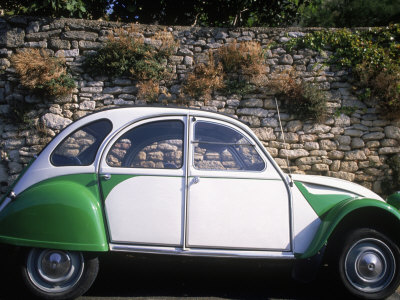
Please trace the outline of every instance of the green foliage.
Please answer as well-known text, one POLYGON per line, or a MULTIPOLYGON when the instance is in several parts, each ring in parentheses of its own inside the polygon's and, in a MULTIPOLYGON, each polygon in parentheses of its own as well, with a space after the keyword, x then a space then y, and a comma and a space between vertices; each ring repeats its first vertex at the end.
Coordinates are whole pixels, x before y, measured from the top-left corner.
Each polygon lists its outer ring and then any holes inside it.
POLYGON ((292 73, 282 73, 271 80, 268 85, 269 89, 275 90, 276 94, 281 101, 284 108, 286 108, 289 113, 293 114, 302 119, 311 119, 318 122, 323 121, 327 115, 327 98, 323 91, 316 85, 312 83, 303 81, 296 79, 296 75, 292 73))
POLYGON ((135 37, 133 28, 127 30, 129 31, 117 30, 118 38, 111 36, 103 48, 99 49, 96 53, 87 57, 84 65, 88 72, 94 75, 123 76, 128 76, 140 80, 150 80, 148 79, 160 80, 165 78, 167 74, 166 62, 168 57, 173 52, 173 48, 177 45, 173 41, 164 39, 160 51, 150 45, 144 43, 142 39, 135 37))
POLYGON ((333 27, 350 27, 385 26, 391 23, 398 22, 400 15, 400 2, 391 0, 382 0, 378 1, 374 0, 313 0, 305 5, 301 5, 298 11, 300 15, 300 24, 304 26, 333 27))
POLYGON ((225 80, 225 84, 223 88, 221 89, 224 94, 230 95, 235 94, 239 95, 243 95, 251 93, 255 91, 255 87, 248 82, 249 81, 242 80, 236 79, 238 80, 232 79, 227 79, 229 80, 225 80))
POLYGON ((193 0, 162 0, 158 1, 136 0, 113 0, 113 11, 110 18, 114 20, 131 21, 138 21, 141 23, 154 23, 166 25, 193 25, 226 27, 237 26, 282 26, 291 25, 299 19, 298 8, 303 4, 311 2, 311 0, 271 0, 267 1, 251 0, 217 0, 213 1, 193 0))
POLYGON ((311 119, 319 122, 323 121, 326 117, 327 113, 327 108, 326 104, 327 100, 322 90, 317 87, 317 86, 307 82, 303 82, 298 86, 299 91, 291 94, 285 94, 284 106, 285 106, 289 113, 294 114, 299 117, 303 119, 311 119))
POLYGON ((370 99, 375 100, 377 105, 381 108, 381 112, 390 117, 396 117, 400 110, 400 24, 395 24, 384 28, 373 28, 367 31, 351 31, 347 29, 315 31, 303 37, 291 40, 287 46, 288 50, 292 50, 296 48, 310 48, 318 51, 329 50, 333 51, 333 55, 329 58, 329 63, 352 69, 359 82, 359 87, 364 91, 358 95, 363 100, 370 99))
POLYGON ((137 74, 138 79, 147 78, 158 78, 163 72, 163 67, 158 60, 151 56, 150 46, 132 40, 131 48, 127 48, 123 45, 117 42, 109 42, 95 54, 87 57, 85 65, 89 73, 96 75, 106 75, 118 77, 119 76, 132 76, 137 74))
POLYGON ((358 110, 359 110, 359 108, 355 106, 345 106, 338 108, 335 112, 335 116, 338 117, 342 114, 344 114, 350 116, 358 110))
POLYGON ((6 15, 33 15, 38 16, 61 17, 68 17, 96 19, 104 16, 111 2, 108 0, 32 0, 4 0, 0 6, 0 8, 4 9, 6 15))
POLYGON ((63 95, 67 93, 69 93, 65 91, 70 91, 75 88, 75 83, 71 75, 69 74, 61 74, 59 77, 50 79, 49 81, 37 86, 37 88, 45 90, 51 95, 57 96, 58 95, 63 95))
POLYGON ((382 190, 385 195, 389 195, 395 192, 400 190, 400 156, 398 155, 393 155, 392 157, 388 158, 386 162, 390 167, 392 170, 392 174, 391 178, 387 178, 386 180, 382 181, 382 190))

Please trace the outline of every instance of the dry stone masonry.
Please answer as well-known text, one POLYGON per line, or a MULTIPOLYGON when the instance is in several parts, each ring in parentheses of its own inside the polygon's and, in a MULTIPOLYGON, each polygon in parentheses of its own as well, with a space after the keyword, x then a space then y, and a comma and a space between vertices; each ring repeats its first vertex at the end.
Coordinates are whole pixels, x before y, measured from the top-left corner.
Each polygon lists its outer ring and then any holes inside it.
MULTIPOLYGON (((172 80, 161 84, 158 102, 166 105, 177 104, 183 81, 194 64, 208 60, 208 51, 234 41, 258 41, 266 50, 268 74, 295 70, 303 80, 317 82, 330 98, 328 104, 330 116, 321 124, 299 119, 281 109, 281 117, 284 133, 284 137, 280 131, 273 91, 267 90, 259 93, 227 96, 221 93, 214 93, 209 101, 189 101, 180 105, 230 114, 248 124, 284 171, 288 169, 286 157, 289 157, 291 172, 324 175, 355 181, 381 194, 381 182, 392 174, 391 167, 386 163, 389 157, 400 152, 400 122, 385 119, 379 115, 373 107, 359 100, 352 92, 353 80, 349 71, 331 68, 325 63, 330 53, 321 53, 307 49, 297 50, 287 54, 283 45, 292 38, 303 36, 314 29, 234 28, 166 27, 137 25, 138 31, 148 43, 154 42, 149 37, 159 30, 169 30, 181 44, 176 53, 169 58, 168 65, 172 71, 172 80), (334 114, 341 106, 354 108, 352 114, 334 114)), ((63 128, 75 120, 91 112, 110 106, 147 104, 145 100, 138 98, 138 82, 129 78, 92 77, 83 69, 84 55, 94 51, 103 45, 112 29, 125 25, 113 22, 66 19, 53 20, 23 17, 0 18, 0 118, 1 150, 0 181, 3 194, 29 161, 63 128), (76 82, 77 87, 70 96, 55 98, 39 96, 21 85, 10 62, 10 56, 23 48, 44 48, 53 55, 65 58, 76 82), (15 121, 22 118, 22 124, 15 121)), ((173 162, 181 164, 181 145, 166 143, 152 146, 141 154, 136 163, 143 164, 149 156, 160 165, 173 162)), ((221 158, 221 164, 229 165, 229 158, 222 153, 202 153, 200 148, 196 155, 214 160, 221 158)), ((110 157, 110 161, 118 165, 118 155, 129 145, 121 141, 116 147, 114 157, 110 157)))

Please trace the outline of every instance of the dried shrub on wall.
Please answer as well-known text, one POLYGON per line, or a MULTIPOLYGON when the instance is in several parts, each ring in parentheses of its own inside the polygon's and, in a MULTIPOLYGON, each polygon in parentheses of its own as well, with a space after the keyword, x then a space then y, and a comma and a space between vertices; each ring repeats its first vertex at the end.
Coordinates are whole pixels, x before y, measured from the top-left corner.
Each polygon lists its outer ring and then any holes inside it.
POLYGON ((161 31, 156 32, 152 38, 152 40, 158 42, 159 44, 158 49, 157 47, 158 52, 157 53, 162 56, 164 57, 168 57, 175 53, 177 48, 179 47, 179 42, 174 39, 174 37, 171 32, 169 32, 165 30, 161 31))
POLYGON ((157 80, 166 79, 170 73, 167 68, 167 58, 176 50, 178 43, 174 39, 170 32, 162 32, 156 33, 152 39, 144 39, 137 31, 134 25, 125 29, 120 28, 115 29, 113 34, 108 35, 108 40, 103 48, 99 49, 94 55, 88 56, 85 63, 85 67, 92 75, 106 75, 114 77, 121 76, 128 76, 135 79, 142 80, 157 80))
POLYGON ((318 122, 323 121, 327 115, 327 107, 326 105, 327 99, 323 91, 317 86, 309 82, 302 81, 301 79, 296 79, 297 75, 292 72, 280 74, 271 79, 268 84, 269 88, 275 90, 278 97, 282 102, 283 106, 287 109, 288 112, 304 119, 312 119, 318 122))
POLYGON ((183 89, 184 93, 194 98, 197 98, 205 95, 209 98, 213 90, 220 90, 227 94, 245 94, 253 91, 255 86, 261 86, 265 84, 266 80, 266 66, 264 56, 264 52, 261 46, 258 42, 245 42, 239 43, 235 42, 219 48, 215 53, 211 52, 208 65, 200 64, 196 65, 194 69, 188 76, 183 89))
POLYGON ((183 93, 187 94, 193 98, 198 98, 203 96, 207 99, 209 99, 213 90, 220 89, 224 87, 224 75, 223 68, 221 64, 215 62, 213 55, 210 54, 208 64, 201 63, 196 65, 193 71, 188 76, 183 86, 183 93))
POLYGON ((75 84, 71 76, 68 74, 64 59, 50 56, 45 50, 33 49, 25 49, 20 52, 12 56, 11 59, 12 64, 20 78, 21 83, 26 87, 35 90, 40 90, 50 95, 57 96, 68 94, 75 88, 75 84))
POLYGON ((223 66, 226 73, 240 72, 240 73, 254 76, 259 75, 265 73, 265 67, 264 52, 259 43, 254 41, 240 43, 234 42, 218 49, 217 57, 221 62, 223 66))
POLYGON ((139 90, 138 91, 138 97, 139 99, 143 99, 149 102, 153 102, 157 100, 160 92, 160 88, 158 83, 153 81, 154 80, 147 80, 149 81, 144 81, 139 83, 138 86, 139 90))

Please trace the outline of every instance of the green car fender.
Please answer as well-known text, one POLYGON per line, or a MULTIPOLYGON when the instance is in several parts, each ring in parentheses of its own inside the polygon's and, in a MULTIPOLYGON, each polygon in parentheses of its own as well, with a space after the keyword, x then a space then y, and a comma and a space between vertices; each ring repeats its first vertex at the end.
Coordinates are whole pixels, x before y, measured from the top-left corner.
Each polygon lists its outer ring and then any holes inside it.
POLYGON ((372 208, 383 211, 392 215, 398 224, 400 229, 400 212, 393 206, 385 202, 373 199, 363 198, 350 198, 342 201, 333 207, 321 217, 321 223, 308 249, 303 253, 297 253, 295 257, 302 259, 311 257, 317 255, 326 243, 333 232, 344 218, 351 213, 364 208, 372 208))
POLYGON ((37 247, 81 251, 108 251, 108 245, 98 187, 97 174, 75 174, 56 177, 42 181, 30 187, 21 193, 0 212, 0 242, 20 246, 37 247))

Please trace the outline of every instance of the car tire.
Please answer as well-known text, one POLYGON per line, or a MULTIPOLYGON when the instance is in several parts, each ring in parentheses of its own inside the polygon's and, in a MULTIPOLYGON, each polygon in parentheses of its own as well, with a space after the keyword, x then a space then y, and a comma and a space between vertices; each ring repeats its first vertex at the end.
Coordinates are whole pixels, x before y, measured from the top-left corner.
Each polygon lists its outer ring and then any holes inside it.
POLYGON ((99 269, 99 262, 97 257, 91 257, 80 252, 46 249, 32 248, 24 254, 21 265, 22 277, 27 288, 35 295, 40 298, 57 300, 66 299, 73 299, 82 295, 90 288, 96 277, 99 269))
POLYGON ((400 263, 400 251, 398 246, 389 238, 383 234, 375 230, 367 228, 360 228, 348 233, 343 240, 341 245, 336 244, 336 246, 343 246, 342 250, 339 251, 338 264, 337 263, 340 278, 345 288, 352 294, 360 298, 367 299, 383 299, 388 297, 394 293, 400 282, 399 261, 400 263))

